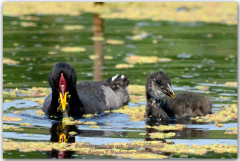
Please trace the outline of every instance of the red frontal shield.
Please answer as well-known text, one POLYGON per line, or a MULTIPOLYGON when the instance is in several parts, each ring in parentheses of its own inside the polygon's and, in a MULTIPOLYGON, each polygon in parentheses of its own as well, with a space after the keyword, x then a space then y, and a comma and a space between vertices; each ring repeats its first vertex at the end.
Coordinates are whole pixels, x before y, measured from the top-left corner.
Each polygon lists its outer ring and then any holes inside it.
POLYGON ((64 99, 64 97, 66 92, 67 86, 66 80, 65 79, 63 73, 61 73, 61 76, 59 82, 59 88, 60 94, 61 92, 64 99))

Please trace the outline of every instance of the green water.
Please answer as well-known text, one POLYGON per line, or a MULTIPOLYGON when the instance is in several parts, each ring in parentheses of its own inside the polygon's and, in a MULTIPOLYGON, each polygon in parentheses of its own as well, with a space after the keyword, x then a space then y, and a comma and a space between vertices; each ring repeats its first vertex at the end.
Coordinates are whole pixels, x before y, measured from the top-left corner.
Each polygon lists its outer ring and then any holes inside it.
MULTIPOLYGON (((236 103, 237 99, 237 87, 225 87, 226 82, 237 82, 237 25, 210 24, 201 22, 190 23, 167 22, 146 20, 108 19, 105 22, 105 31, 104 36, 105 40, 110 39, 115 39, 124 41, 124 45, 116 45, 104 44, 104 56, 113 56, 113 60, 104 60, 104 80, 119 73, 126 75, 129 79, 131 84, 144 85, 147 77, 150 73, 159 70, 163 70, 171 77, 173 89, 176 91, 190 90, 196 92, 202 93, 210 98, 213 103, 213 111, 219 110, 222 104, 236 103), (136 64, 134 68, 126 69, 116 69, 114 65, 126 63, 125 57, 130 55, 153 56, 172 58, 171 62, 165 62, 146 64, 136 64), (133 30, 140 30, 146 32, 148 36, 140 40, 133 40, 129 38, 134 35, 133 30), (208 94, 196 88, 200 85, 210 86, 208 94), (157 44, 152 42, 157 39, 157 44), (222 97, 228 97, 228 99, 220 98, 222 97), (160 34, 163 38, 158 38, 160 34)), ((58 62, 65 62, 71 64, 76 71, 79 82, 93 79, 93 61, 88 57, 94 54, 94 47, 92 25, 93 27, 93 14, 86 13, 78 16, 56 16, 34 15, 40 18, 40 21, 21 20, 17 17, 3 16, 3 57, 12 59, 21 62, 16 65, 9 65, 3 64, 3 89, 39 87, 49 87, 48 82, 48 75, 53 65, 58 62), (75 46, 87 48, 85 52, 63 52, 55 47, 73 47, 75 46), (85 28, 81 30, 64 30, 64 25, 83 25, 85 28), (23 27, 19 25, 22 21, 36 23, 37 27, 23 27), (49 51, 57 52, 53 55, 49 54, 49 51)), ((124 114, 111 114, 100 118, 95 118, 93 121, 100 125, 100 129, 96 130, 78 127, 79 132, 75 139, 78 141, 92 142, 97 138, 101 140, 98 144, 103 144, 107 142, 104 138, 113 142, 130 142, 135 139, 144 140, 144 136, 137 135, 145 130, 143 121, 133 122, 124 114), (110 123, 110 130, 104 126, 109 121, 110 123)), ((52 126, 51 121, 43 117, 39 118, 35 113, 36 109, 41 109, 36 105, 28 105, 36 108, 26 109, 26 113, 17 115, 11 112, 18 109, 18 103, 14 103, 12 110, 7 110, 2 113, 7 116, 21 117, 24 121, 34 125, 33 129, 27 128, 20 132, 3 131, 3 137, 23 141, 36 141, 40 138, 40 140, 49 141, 51 135, 49 131, 52 126), (35 134, 26 138, 29 133, 35 134)), ((223 128, 219 128, 211 124, 202 125, 187 123, 186 134, 180 132, 177 137, 178 143, 195 144, 201 143, 209 144, 209 139, 213 143, 220 142, 224 144, 231 143, 237 145, 237 137, 224 134, 224 130, 229 127, 237 127, 237 121, 225 123, 223 128)), ((10 151, 3 154, 4 158, 47 158, 47 152, 37 152, 27 153, 16 151, 10 151)), ((236 154, 227 154, 207 153, 203 158, 236 158, 236 154)), ((97 156, 84 156, 76 155, 75 158, 105 158, 97 156)), ((4 97, 4 99, 23 100, 18 97, 14 98, 4 97)), ((188 156, 191 157, 201 158, 203 156, 188 156)), ((2 107, 7 107, 8 103, 4 103, 2 107)), ((181 158, 181 156, 172 156, 172 157, 181 158)), ((10 124, 7 121, 3 124, 10 124)))

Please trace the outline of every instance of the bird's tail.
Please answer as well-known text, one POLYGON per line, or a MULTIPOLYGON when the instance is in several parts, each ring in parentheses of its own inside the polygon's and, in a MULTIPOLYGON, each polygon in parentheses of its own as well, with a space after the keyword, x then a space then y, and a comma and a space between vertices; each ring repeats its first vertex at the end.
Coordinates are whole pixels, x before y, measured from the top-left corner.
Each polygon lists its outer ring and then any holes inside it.
POLYGON ((113 84, 118 85, 125 88, 126 87, 128 86, 130 82, 129 81, 127 77, 121 74, 118 74, 114 76, 107 79, 106 82, 113 84))

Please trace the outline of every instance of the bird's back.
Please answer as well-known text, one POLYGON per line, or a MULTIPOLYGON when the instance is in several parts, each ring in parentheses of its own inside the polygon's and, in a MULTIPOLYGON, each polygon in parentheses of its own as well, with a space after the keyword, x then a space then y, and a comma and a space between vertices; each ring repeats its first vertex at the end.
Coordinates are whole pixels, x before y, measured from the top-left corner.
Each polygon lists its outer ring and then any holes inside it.
POLYGON ((104 111, 107 110, 105 98, 102 88, 101 88, 103 84, 102 82, 82 82, 77 85, 77 91, 79 98, 83 105, 85 113, 99 113, 104 111))
POLYGON ((209 100, 204 96, 191 92, 183 92, 176 94, 176 99, 167 98, 167 104, 171 111, 173 111, 175 119, 176 118, 182 118, 190 116, 202 116, 211 113, 211 110, 212 106, 210 100, 209 100))

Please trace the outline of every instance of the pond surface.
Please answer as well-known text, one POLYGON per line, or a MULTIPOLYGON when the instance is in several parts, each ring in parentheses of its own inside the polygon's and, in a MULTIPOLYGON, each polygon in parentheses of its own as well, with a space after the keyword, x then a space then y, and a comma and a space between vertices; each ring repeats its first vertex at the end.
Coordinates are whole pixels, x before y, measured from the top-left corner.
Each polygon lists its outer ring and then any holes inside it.
MULTIPOLYGON (((105 40, 111 39, 124 41, 122 45, 104 43, 104 55, 111 58, 104 60, 104 70, 103 77, 106 79, 119 73, 126 75, 132 84, 144 86, 147 77, 152 71, 163 70, 171 77, 173 89, 176 93, 184 90, 200 93, 209 97, 213 104, 213 112, 221 110, 222 105, 237 104, 237 86, 227 86, 225 82, 237 82, 237 25, 209 24, 201 22, 184 23, 142 20, 135 21, 124 19, 106 19, 105 24, 105 31, 104 36, 105 40), (126 64, 126 57, 131 55, 146 56, 156 56, 160 58, 169 58, 173 61, 166 62, 134 64, 134 68, 122 69, 115 69, 116 64, 126 64), (139 40, 132 39, 134 35, 138 35, 139 40)), ((48 81, 48 75, 53 65, 59 62, 70 63, 77 72, 78 82, 93 80, 93 60, 89 57, 94 54, 92 24, 93 26, 93 14, 87 13, 76 16, 55 16, 31 15, 32 19, 25 20, 18 17, 3 16, 3 58, 8 58, 20 62, 16 64, 3 64, 3 90, 7 92, 12 89, 29 89, 33 87, 42 87, 49 88, 48 81), (59 49, 63 47, 81 47, 87 50, 82 52, 65 52, 59 49), (69 30, 63 27, 67 25, 82 25, 84 29, 69 30)), ((58 142, 58 137, 57 129, 62 127, 58 121, 49 119, 45 116, 36 114, 41 108, 38 102, 26 100, 24 96, 3 95, 3 116, 16 117, 22 118, 22 122, 13 122, 3 121, 3 125, 15 125, 24 129, 19 131, 4 130, 2 137, 21 142, 33 141, 58 142), (20 126, 20 123, 31 123, 32 127, 20 126), (15 114, 14 111, 22 111, 15 114)), ((145 136, 138 134, 146 132, 146 121, 132 121, 126 114, 118 113, 110 113, 93 117, 80 119, 85 122, 90 121, 96 122, 99 127, 98 129, 91 128, 87 125, 68 126, 67 131, 74 131, 78 134, 69 139, 73 142, 85 142, 96 145, 118 142, 129 143, 140 140, 146 140, 145 136)), ((190 120, 176 121, 172 120, 169 125, 177 123, 186 125, 185 130, 176 132, 176 137, 168 139, 176 144, 199 145, 207 145, 216 143, 237 145, 237 136, 224 133, 227 128, 237 127, 237 121, 224 122, 222 127, 218 127, 211 123, 198 123, 190 120)), ((33 152, 13 151, 4 151, 3 158, 56 158, 58 154, 56 151, 48 152, 37 151, 33 152)), ((115 158, 111 156, 83 155, 72 152, 67 152, 65 157, 76 158, 115 158)), ((236 158, 237 154, 229 154, 207 153, 203 158, 236 158)), ((129 103, 129 107, 145 106, 146 102, 129 103)), ((201 158, 204 156, 193 155, 188 157, 201 158)), ((181 157, 173 154, 170 158, 181 157)))

